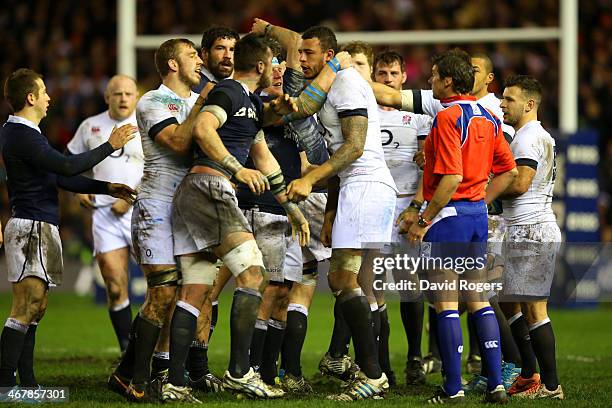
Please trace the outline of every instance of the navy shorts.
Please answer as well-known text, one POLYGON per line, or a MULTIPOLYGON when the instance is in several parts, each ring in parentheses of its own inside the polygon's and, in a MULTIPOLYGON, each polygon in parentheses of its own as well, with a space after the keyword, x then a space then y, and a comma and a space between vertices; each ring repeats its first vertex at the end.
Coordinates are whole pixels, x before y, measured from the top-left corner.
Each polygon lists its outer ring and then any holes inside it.
POLYGON ((435 258, 440 257, 445 260, 452 259, 456 261, 456 267, 447 269, 454 269, 459 273, 472 269, 481 269, 486 263, 486 258, 488 231, 487 205, 482 200, 477 202, 463 201, 451 201, 440 214, 444 218, 440 219, 431 226, 424 238, 422 256, 435 258))

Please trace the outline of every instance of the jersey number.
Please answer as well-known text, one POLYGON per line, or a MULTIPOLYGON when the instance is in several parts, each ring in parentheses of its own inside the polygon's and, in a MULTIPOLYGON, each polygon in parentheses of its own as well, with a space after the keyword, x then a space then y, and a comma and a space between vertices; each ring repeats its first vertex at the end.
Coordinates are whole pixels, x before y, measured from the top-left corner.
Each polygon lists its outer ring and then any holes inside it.
MULTIPOLYGON (((390 131, 385 129, 381 129, 381 133, 384 134, 385 134, 389 137, 388 138, 386 141, 382 141, 382 146, 386 146, 390 145, 393 141, 393 133, 390 131)), ((399 142, 395 142, 393 146, 397 149, 399 146, 399 142)))

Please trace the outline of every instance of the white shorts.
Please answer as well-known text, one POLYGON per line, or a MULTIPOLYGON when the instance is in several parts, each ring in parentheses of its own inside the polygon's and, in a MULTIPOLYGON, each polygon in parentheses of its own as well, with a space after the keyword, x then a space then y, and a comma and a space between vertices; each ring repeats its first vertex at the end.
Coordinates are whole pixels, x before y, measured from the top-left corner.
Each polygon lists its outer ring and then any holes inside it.
POLYGON ((94 255, 104 253, 125 247, 132 248, 131 229, 132 207, 127 212, 121 216, 115 215, 111 210, 111 206, 98 207, 93 213, 92 222, 92 232, 94 243, 94 255))
POLYGON ((9 282, 19 282, 27 277, 36 277, 46 282, 50 286, 56 286, 61 285, 63 270, 62 247, 58 227, 45 222, 18 218, 10 218, 4 231, 5 249, 9 282))
POLYGON ((503 242, 506 231, 506 223, 502 215, 488 215, 488 229, 487 252, 490 255, 494 256, 494 266, 503 266, 504 263, 502 253, 503 242))
POLYGON ((338 206, 332 230, 332 249, 347 249, 380 248, 391 241, 394 219, 393 219, 396 203, 396 193, 393 188, 383 183, 357 181, 340 186, 338 206))
POLYGON ((242 211, 250 225, 258 247, 262 254, 263 258, 263 262, 270 281, 277 282, 283 282, 285 278, 284 269, 286 251, 291 241, 291 228, 285 215, 274 214, 263 212, 256 208, 242 211))
POLYGON ((504 243, 505 267, 503 275, 503 289, 504 301, 513 301, 512 296, 525 297, 544 298, 549 296, 554 275, 556 255, 559 249, 562 238, 560 230, 556 222, 549 222, 531 225, 508 226, 504 243))
POLYGON ((134 252, 138 263, 142 265, 175 265, 174 250, 172 230, 172 203, 153 199, 140 199, 135 202, 132 215, 132 237, 134 252))

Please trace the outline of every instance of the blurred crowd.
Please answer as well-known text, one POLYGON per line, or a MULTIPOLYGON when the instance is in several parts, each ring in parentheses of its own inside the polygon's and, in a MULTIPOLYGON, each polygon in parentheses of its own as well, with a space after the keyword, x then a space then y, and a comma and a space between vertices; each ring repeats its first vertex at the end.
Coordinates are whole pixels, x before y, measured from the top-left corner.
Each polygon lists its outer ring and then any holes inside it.
MULTIPOLYGON (((502 0, 494 2, 486 0, 337 0, 333 1, 319 0, 286 1, 282 0, 204 0, 137 0, 138 34, 197 34, 211 24, 229 25, 244 33, 249 30, 255 16, 299 31, 313 25, 325 24, 339 31, 416 30, 505 27, 553 27, 559 24, 559 0, 502 0)), ((41 126, 53 145, 62 151, 82 120, 104 110, 103 90, 116 68, 117 1, 43 0, 4 0, 0 18, 0 75, 3 80, 17 67, 29 67, 43 74, 52 100, 49 114, 41 126)), ((612 69, 612 0, 590 0, 579 3, 579 104, 580 128, 597 128, 601 137, 601 208, 604 225, 612 225, 612 69)), ((495 65, 496 79, 490 90, 500 95, 504 78, 512 73, 527 73, 542 81, 545 92, 540 118, 546 128, 558 127, 558 75, 559 47, 556 41, 530 43, 456 44, 392 47, 406 56, 407 88, 428 88, 431 55, 452 46, 460 46, 469 52, 482 51, 489 53, 495 65)), ((88 218, 69 194, 62 199, 62 234, 69 253, 85 254, 90 235, 88 218)), ((159 80, 154 68, 151 49, 138 52, 138 78, 141 92, 157 87, 159 80)), ((9 218, 6 188, 2 181, 0 189, 0 211, 3 224, 9 218)), ((0 120, 4 122, 10 111, 4 101, 0 105, 0 120)), ((612 228, 605 226, 602 230, 607 240, 612 240, 612 228)))

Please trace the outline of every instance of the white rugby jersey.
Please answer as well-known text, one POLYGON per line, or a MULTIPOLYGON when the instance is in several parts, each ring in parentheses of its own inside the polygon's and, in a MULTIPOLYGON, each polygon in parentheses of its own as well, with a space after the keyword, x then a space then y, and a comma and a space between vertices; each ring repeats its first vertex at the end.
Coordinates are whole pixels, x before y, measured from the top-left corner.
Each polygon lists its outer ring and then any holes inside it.
MULTIPOLYGON (((413 100, 415 105, 414 108, 415 112, 419 112, 419 107, 424 114, 434 117, 441 110, 447 107, 438 100, 434 98, 432 90, 413 90, 413 100), (418 97, 414 97, 418 92, 420 95, 420 108, 417 104, 418 97)), ((477 102, 490 111, 502 122, 502 128, 503 132, 511 136, 513 136, 515 132, 513 127, 503 123, 503 113, 500 106, 501 101, 492 93, 488 93, 487 95, 477 100, 477 102)))
POLYGON ((394 110, 386 110, 379 108, 381 134, 385 160, 400 194, 414 195, 417 191, 420 171, 413 158, 418 149, 418 140, 423 139, 428 135, 432 124, 432 118, 429 116, 416 114, 409 112, 394 110))
POLYGON ((379 121, 378 106, 371 88, 355 69, 349 68, 338 73, 327 96, 326 102, 319 113, 320 124, 326 129, 324 137, 331 152, 335 153, 345 141, 342 133, 340 118, 348 112, 360 112, 368 117, 368 127, 363 154, 346 168, 339 172, 340 186, 355 181, 373 181, 385 183, 396 190, 395 184, 385 161, 381 140, 381 135, 379 121))
MULTIPOLYGON (((140 135, 138 133, 135 138, 129 141, 122 149, 118 150, 92 168, 93 178, 114 183, 122 183, 134 188, 138 187, 143 174, 144 159, 140 135)), ((107 141, 114 127, 119 127, 126 124, 136 125, 136 117, 134 113, 128 118, 120 122, 110 117, 108 110, 97 115, 88 118, 82 122, 72 140, 68 143, 67 148, 71 154, 80 154, 95 148, 107 141)), ((95 204, 100 207, 111 205, 118 199, 108 195, 95 195, 95 204)))
POLYGON ((555 141, 551 136, 541 125, 539 121, 533 120, 526 124, 517 131, 510 146, 515 159, 518 165, 524 165, 535 162, 537 163, 536 173, 528 190, 523 194, 513 199, 503 201, 503 216, 508 226, 519 225, 528 225, 546 222, 555 222, 556 219, 551 206, 556 173, 555 158, 555 141))
POLYGON ((155 142, 154 137, 169 124, 181 124, 186 119, 199 95, 193 92, 188 98, 181 98, 169 88, 162 84, 158 89, 147 92, 139 101, 136 108, 136 117, 141 136, 145 161, 144 172, 138 197, 171 202, 176 189, 187 173, 192 157, 188 155, 177 154, 168 148, 155 142))

